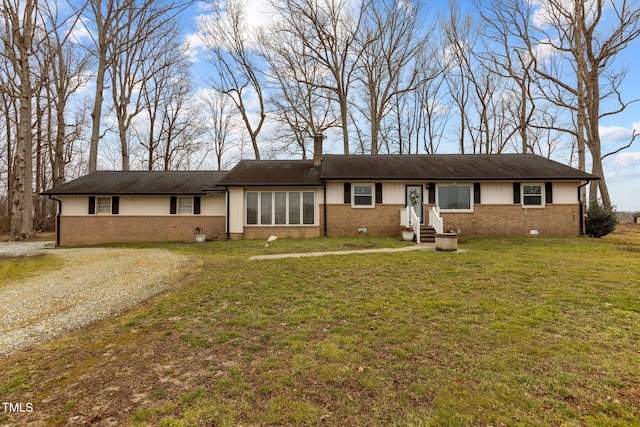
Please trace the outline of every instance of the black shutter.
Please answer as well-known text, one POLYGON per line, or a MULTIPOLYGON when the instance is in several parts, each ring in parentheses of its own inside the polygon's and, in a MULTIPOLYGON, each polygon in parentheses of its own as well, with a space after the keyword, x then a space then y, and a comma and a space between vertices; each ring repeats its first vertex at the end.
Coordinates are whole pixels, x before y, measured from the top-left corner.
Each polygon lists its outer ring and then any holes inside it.
POLYGON ((375 203, 378 204, 382 204, 382 183, 376 183, 375 186, 375 203))
POLYGON ((521 203, 520 189, 521 189, 520 183, 514 182, 513 185, 513 202, 514 204, 518 204, 521 203))
POLYGON ((173 196, 171 197, 170 198, 170 214, 175 215, 177 212, 177 197, 173 196))
POLYGON ((201 212, 201 197, 199 196, 194 196, 193 207, 193 214, 200 214, 201 212))
POLYGON ((546 183, 545 184, 545 203, 550 204, 554 203, 553 202, 553 189, 552 182, 548 182, 546 183))
POLYGON ((436 202, 436 184, 434 183, 428 183, 428 203, 431 204, 435 204, 436 202))
POLYGON ((479 183, 474 183, 474 204, 481 204, 481 184, 479 183))
POLYGON ((96 213, 95 210, 96 210, 95 205, 96 204, 96 200, 95 196, 89 196, 88 201, 88 214, 92 215, 96 213))
POLYGON ((113 196, 112 199, 111 213, 115 215, 115 214, 119 214, 119 196, 113 196))
POLYGON ((351 202, 351 184, 349 183, 344 183, 344 203, 347 204, 347 203, 350 204, 351 202))

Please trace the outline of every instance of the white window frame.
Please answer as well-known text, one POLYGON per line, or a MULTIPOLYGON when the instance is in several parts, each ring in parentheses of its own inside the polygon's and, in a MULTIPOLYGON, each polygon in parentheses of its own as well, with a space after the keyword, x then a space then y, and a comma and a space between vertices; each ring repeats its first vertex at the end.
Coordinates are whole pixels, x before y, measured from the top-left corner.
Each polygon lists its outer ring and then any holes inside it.
POLYGON ((457 213, 466 212, 474 212, 474 188, 473 183, 465 183, 455 184, 443 183, 436 185, 436 204, 439 208, 441 212, 459 212, 457 213), (451 209, 443 208, 440 203, 440 189, 444 187, 467 187, 469 190, 469 209, 451 209))
POLYGON ((245 197, 244 222, 245 226, 278 227, 287 227, 291 226, 298 227, 316 226, 316 196, 315 191, 303 190, 278 190, 266 191, 246 191, 245 197), (285 223, 280 223, 276 224, 276 193, 285 193, 285 223), (258 223, 248 224, 248 199, 250 194, 257 194, 257 209, 256 214, 258 223), (298 193, 299 197, 299 216, 298 214, 299 223, 291 224, 290 221, 291 206, 290 202, 292 193, 298 193), (262 206, 263 196, 268 193, 271 195, 271 209, 270 222, 263 224, 262 217, 262 206), (312 194, 313 218, 312 223, 305 223, 305 194, 312 194))
POLYGON ((108 196, 110 197, 96 197, 96 210, 95 208, 96 214, 103 215, 112 214, 112 197, 108 196), (101 204, 101 201, 105 201, 108 203, 105 203, 101 204))
POLYGON ((375 184, 373 183, 351 183, 351 204, 352 208, 365 208, 363 209, 371 208, 375 208, 375 197, 376 199, 375 184), (356 187, 369 187, 370 191, 371 203, 369 204, 356 204, 356 197, 359 197, 356 193, 356 187))
POLYGON ((191 197, 177 197, 176 205, 176 213, 179 215, 191 215, 193 214, 194 204, 194 199, 191 195, 191 197), (181 201, 190 201, 190 205, 181 205, 181 201), (188 207, 190 208, 187 212, 187 210, 183 211, 183 206, 184 208, 188 207))
POLYGON ((545 196, 545 183, 521 183, 521 204, 523 208, 544 208, 546 203, 545 196), (532 194, 525 194, 525 187, 540 187, 540 193, 532 194), (540 197, 540 204, 527 204, 526 201, 528 197, 540 197))

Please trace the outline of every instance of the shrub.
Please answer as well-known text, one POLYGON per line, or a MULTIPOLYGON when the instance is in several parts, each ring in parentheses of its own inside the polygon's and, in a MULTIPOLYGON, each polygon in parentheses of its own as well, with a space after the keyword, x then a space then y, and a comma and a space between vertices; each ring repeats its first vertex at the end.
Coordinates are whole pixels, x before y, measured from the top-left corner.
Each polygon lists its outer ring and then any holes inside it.
POLYGON ((599 202, 591 203, 590 204, 587 210, 586 229, 586 234, 591 237, 600 238, 614 231, 617 223, 617 216, 615 206, 607 207, 599 202))

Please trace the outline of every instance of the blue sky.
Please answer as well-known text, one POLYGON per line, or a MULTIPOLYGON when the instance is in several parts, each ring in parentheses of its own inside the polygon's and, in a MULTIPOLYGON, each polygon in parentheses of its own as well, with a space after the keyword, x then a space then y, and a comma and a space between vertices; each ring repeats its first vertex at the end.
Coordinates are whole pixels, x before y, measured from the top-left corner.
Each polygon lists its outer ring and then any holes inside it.
MULTIPOLYGON (((640 138, 638 138, 632 147, 609 157, 604 162, 605 174, 612 201, 620 211, 640 211, 640 138)), ((640 102, 632 103, 624 112, 601 119, 600 133, 603 154, 609 153, 626 144, 630 139, 634 129, 640 134, 640 102)), ((199 2, 194 5, 184 19, 186 37, 192 48, 193 69, 197 83, 202 83, 203 74, 207 73, 211 66, 206 64, 204 53, 195 34, 197 16, 207 12, 206 2, 199 2)), ((636 40, 617 59, 618 65, 626 68, 628 72, 622 92, 626 100, 640 98, 640 62, 636 59, 640 57, 640 40, 636 40)), ((269 18, 266 0, 253 0, 248 2, 250 11, 249 19, 252 24, 259 25, 266 22, 269 18)), ((325 150, 339 152, 342 142, 329 140, 325 150)), ((456 152, 458 146, 441 146, 439 153, 456 152)), ((431 10, 446 8, 446 0, 440 0, 435 2, 431 10)), ((469 2, 460 2, 462 9, 468 6, 469 2)), ((556 160, 566 162, 566 159, 556 158, 556 160)), ((339 138, 339 133, 335 132, 335 139, 339 138)), ((328 134, 330 140, 333 134, 328 134)))

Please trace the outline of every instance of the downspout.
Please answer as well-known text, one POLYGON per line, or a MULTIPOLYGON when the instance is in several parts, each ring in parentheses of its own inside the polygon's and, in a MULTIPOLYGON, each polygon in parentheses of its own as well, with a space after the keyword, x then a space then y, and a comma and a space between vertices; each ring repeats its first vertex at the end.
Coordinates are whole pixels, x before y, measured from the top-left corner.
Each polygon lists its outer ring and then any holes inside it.
POLYGON ((579 216, 580 214, 579 223, 580 225, 579 230, 579 234, 584 236, 585 232, 584 215, 585 215, 584 210, 584 206, 581 195, 581 191, 582 187, 584 187, 589 184, 589 181, 584 182, 586 183, 580 185, 577 187, 579 204, 580 208, 579 209, 579 216))
POLYGON ((327 203, 326 188, 326 182, 327 181, 323 180, 323 237, 327 237, 327 203))
POLYGON ((226 202, 226 240, 230 240, 230 218, 229 220, 230 214, 230 199, 228 187, 225 188, 226 202))
POLYGON ((54 198, 52 195, 48 195, 49 199, 53 200, 57 202, 56 223, 56 242, 55 246, 58 247, 60 244, 60 224, 61 220, 60 220, 62 209, 62 200, 54 198))

